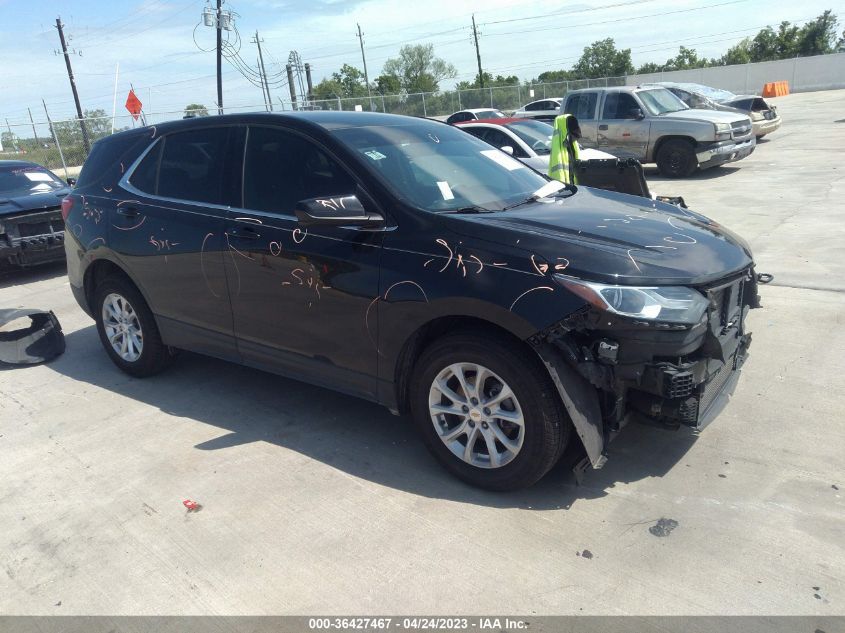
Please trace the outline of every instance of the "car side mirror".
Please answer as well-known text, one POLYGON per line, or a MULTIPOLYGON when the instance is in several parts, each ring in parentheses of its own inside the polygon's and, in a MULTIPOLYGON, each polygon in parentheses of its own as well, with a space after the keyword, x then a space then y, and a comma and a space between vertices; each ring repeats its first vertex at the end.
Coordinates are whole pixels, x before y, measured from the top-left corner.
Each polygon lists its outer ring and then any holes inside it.
POLYGON ((77 181, 75 178, 67 178, 66 180, 67 184, 71 187, 73 187, 76 185, 77 181))
POLYGON ((634 108, 631 112, 635 120, 642 120, 646 117, 642 109, 638 108, 634 108))
POLYGON ((500 148, 501 150, 502 151, 511 156, 515 155, 514 154, 514 148, 511 146, 507 145, 500 148))
POLYGON ((351 194, 343 196, 312 198, 299 201, 295 206, 295 212, 299 224, 304 227, 315 226, 346 226, 375 227, 383 225, 384 219, 380 214, 367 212, 367 211, 356 195, 351 194))

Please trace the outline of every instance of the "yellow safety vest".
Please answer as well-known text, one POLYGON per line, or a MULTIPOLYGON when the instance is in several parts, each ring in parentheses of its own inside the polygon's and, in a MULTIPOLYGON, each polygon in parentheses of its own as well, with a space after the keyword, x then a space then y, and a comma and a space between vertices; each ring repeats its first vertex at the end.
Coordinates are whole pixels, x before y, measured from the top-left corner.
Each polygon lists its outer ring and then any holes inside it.
POLYGON ((580 149, 577 140, 570 135, 567 128, 567 120, 571 115, 563 114, 555 117, 548 173, 549 177, 570 184, 577 184, 577 177, 575 169, 575 163, 579 158, 580 149))

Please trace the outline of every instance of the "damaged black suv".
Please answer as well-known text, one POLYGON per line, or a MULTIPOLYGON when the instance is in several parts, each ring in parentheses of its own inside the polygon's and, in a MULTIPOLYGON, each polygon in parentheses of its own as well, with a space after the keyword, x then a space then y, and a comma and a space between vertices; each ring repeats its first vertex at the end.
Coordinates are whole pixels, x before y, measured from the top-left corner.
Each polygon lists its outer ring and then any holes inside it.
POLYGON ((150 375, 166 368, 179 348, 234 361, 379 402, 396 413, 410 413, 430 450, 448 470, 471 484, 501 491, 534 484, 555 464, 570 441, 583 443, 586 463, 598 468, 606 461, 609 439, 629 421, 638 418, 669 427, 702 427, 739 372, 751 339, 744 326, 748 310, 759 306, 753 258, 746 243, 725 228, 689 210, 645 199, 550 181, 508 155, 455 128, 428 120, 372 113, 312 112, 230 115, 174 122, 115 134, 96 143, 73 192, 64 202, 69 279, 78 303, 94 318, 105 350, 117 366, 136 377, 150 375))

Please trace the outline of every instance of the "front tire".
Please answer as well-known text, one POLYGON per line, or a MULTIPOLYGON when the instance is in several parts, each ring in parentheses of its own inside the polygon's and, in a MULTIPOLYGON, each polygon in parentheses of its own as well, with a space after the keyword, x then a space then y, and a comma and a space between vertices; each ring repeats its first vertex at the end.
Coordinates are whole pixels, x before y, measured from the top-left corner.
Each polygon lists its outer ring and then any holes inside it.
POLYGON ((411 407, 414 421, 428 448, 447 470, 467 483, 490 490, 503 491, 528 487, 543 477, 559 459, 568 441, 571 425, 550 377, 537 359, 515 342, 470 334, 458 334, 437 340, 425 350, 417 362, 411 384, 411 407))
POLYGON ((698 162, 693 145, 688 141, 681 139, 670 139, 662 144, 657 152, 656 161, 658 168, 662 175, 671 178, 680 178, 689 176, 695 171, 698 166, 698 162))
POLYGON ((102 344, 112 361, 123 371, 135 377, 147 377, 158 373, 167 367, 172 359, 169 349, 163 343, 152 313, 137 288, 127 279, 121 276, 109 276, 97 286, 95 292, 94 313, 98 332, 102 344))

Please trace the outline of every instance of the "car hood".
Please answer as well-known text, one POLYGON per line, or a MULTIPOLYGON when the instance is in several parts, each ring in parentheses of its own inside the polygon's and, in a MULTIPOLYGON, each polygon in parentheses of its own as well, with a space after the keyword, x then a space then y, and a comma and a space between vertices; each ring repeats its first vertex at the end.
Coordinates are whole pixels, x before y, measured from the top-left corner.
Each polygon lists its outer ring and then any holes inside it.
POLYGON ((634 196, 579 186, 577 192, 569 197, 536 202, 507 211, 484 214, 450 214, 441 216, 449 229, 466 237, 497 243, 497 251, 503 253, 518 251, 530 264, 548 273, 559 272, 591 280, 623 284, 673 284, 693 285, 707 283, 747 268, 753 264, 749 247, 740 237, 703 216, 676 206, 634 196))
POLYGON ((61 200, 71 192, 70 187, 41 193, 34 193, 26 195, 14 195, 10 196, 0 193, 0 216, 6 216, 28 211, 38 211, 49 208, 55 208, 61 206, 61 200))
POLYGON ((732 123, 742 119, 746 115, 737 113, 716 110, 694 109, 691 109, 660 115, 656 118, 665 119, 696 120, 703 120, 715 123, 732 123))

